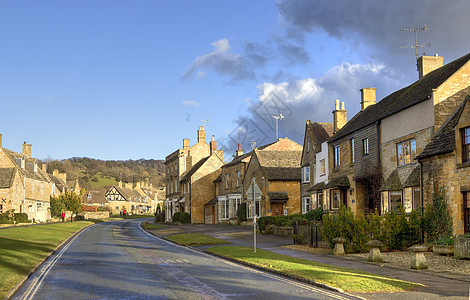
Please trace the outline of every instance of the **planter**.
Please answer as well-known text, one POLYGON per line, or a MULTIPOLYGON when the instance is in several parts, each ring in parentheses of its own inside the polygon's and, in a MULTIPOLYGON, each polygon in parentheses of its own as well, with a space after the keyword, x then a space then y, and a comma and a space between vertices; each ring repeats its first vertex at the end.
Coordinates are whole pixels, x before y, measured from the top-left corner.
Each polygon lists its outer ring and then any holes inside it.
POLYGON ((451 256, 449 255, 454 255, 454 246, 442 245, 433 245, 433 252, 440 255, 446 255, 451 256))
POLYGON ((469 236, 459 235, 460 236, 456 236, 454 243, 455 243, 454 254, 456 258, 465 258, 470 259, 470 238, 469 236))

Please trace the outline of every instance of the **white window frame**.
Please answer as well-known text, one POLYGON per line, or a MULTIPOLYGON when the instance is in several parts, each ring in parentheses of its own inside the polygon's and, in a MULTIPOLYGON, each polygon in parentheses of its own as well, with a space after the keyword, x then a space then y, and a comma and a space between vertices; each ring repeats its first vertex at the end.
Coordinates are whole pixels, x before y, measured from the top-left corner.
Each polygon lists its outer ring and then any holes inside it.
POLYGON ((222 198, 224 199, 218 199, 218 204, 219 220, 228 220, 229 218, 229 200, 226 198, 222 198))
POLYGON ((310 166, 306 166, 302 168, 302 183, 309 183, 310 181, 310 166))
POLYGON ((354 138, 352 138, 350 139, 351 155, 351 163, 354 163, 355 161, 354 145, 354 138))
POLYGON ((312 204, 311 197, 302 197, 302 214, 304 214, 312 210, 312 204))
POLYGON ((362 140, 363 148, 363 156, 369 155, 369 142, 368 138, 366 138, 362 140))
POLYGON ((341 156, 340 145, 338 144, 333 146, 334 156, 333 158, 334 162, 334 168, 339 168, 341 165, 341 156))

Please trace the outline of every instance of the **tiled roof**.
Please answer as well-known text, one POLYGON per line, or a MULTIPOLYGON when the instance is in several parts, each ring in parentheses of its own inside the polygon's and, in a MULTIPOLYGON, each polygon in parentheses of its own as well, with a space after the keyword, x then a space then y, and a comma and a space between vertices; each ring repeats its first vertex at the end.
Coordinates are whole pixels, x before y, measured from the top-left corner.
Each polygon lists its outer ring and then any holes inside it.
POLYGON ((44 173, 42 169, 37 166, 37 158, 25 158, 23 154, 12 151, 5 148, 2 148, 5 154, 10 157, 11 161, 13 162, 20 172, 24 174, 28 178, 48 182, 50 182, 50 180, 46 173, 44 173), (25 163, 24 169, 19 166, 17 160, 24 159, 25 163), (34 170, 34 166, 36 163, 36 173, 34 170))
POLYGON ((408 177, 406 181, 404 182, 403 187, 413 187, 420 186, 420 177, 421 169, 419 165, 415 168, 414 168, 410 175, 408 177))
POLYGON ((83 194, 82 196, 82 200, 84 204, 91 204, 96 203, 105 204, 109 202, 105 199, 106 190, 101 190, 103 191, 89 191, 83 194), (89 200, 88 195, 89 194, 91 194, 91 198, 89 200))
POLYGON ((441 127, 435 134, 431 141, 427 144, 425 148, 417 157, 418 160, 421 160, 425 158, 447 153, 454 151, 456 147, 455 142, 455 131, 454 129, 458 122, 461 114, 466 104, 470 102, 470 96, 467 96, 465 100, 454 112, 441 127))
POLYGON ((12 186, 16 169, 14 168, 0 168, 0 188, 9 188, 12 186))
POLYGON ((333 128, 333 123, 327 123, 309 122, 311 123, 307 123, 307 130, 309 130, 310 134, 311 142, 311 146, 314 147, 313 151, 317 152, 321 151, 321 144, 326 141, 332 136, 333 128))
POLYGON ((321 190, 325 189, 326 185, 325 182, 321 182, 319 183, 318 183, 313 186, 306 191, 310 192, 317 191, 317 190, 321 190))
POLYGON ((419 80, 410 85, 395 92, 386 97, 374 105, 369 106, 364 110, 358 113, 335 134, 329 139, 329 143, 335 141, 358 130, 374 123, 378 121, 419 103, 430 98, 433 90, 437 88, 441 85, 452 75, 462 67, 466 63, 470 60, 470 53, 429 73, 419 80))
POLYGON ((271 200, 288 200, 289 198, 287 192, 278 192, 274 191, 272 192, 268 192, 268 196, 270 199, 271 200))
POLYGON ((224 167, 227 167, 241 162, 245 159, 251 156, 252 152, 249 152, 236 157, 231 161, 225 164, 224 163, 224 167))
POLYGON ((349 188, 350 187, 350 183, 348 177, 346 176, 342 176, 334 178, 327 184, 326 184, 325 188, 330 188, 328 189, 334 188, 345 187, 349 188))
POLYGON ((261 169, 265 176, 269 180, 300 180, 301 174, 300 166, 300 162, 302 151, 274 151, 262 150, 264 151, 255 150, 261 169))
POLYGON ((213 205, 217 204, 218 200, 217 196, 216 198, 215 196, 214 198, 210 200, 210 201, 203 205, 205 205, 205 206, 209 205, 213 205))
POLYGON ((203 164, 211 157, 209 156, 200 160, 190 169, 185 173, 183 174, 181 180, 180 178, 180 182, 182 182, 188 180, 203 164))
POLYGON ((50 174, 48 174, 48 175, 51 180, 58 188, 61 193, 65 192, 67 187, 67 184, 61 179, 57 177, 50 174))
POLYGON ((222 173, 213 181, 214 182, 221 182, 222 180, 222 173))
POLYGON ((386 180, 383 184, 380 190, 382 191, 386 191, 401 190, 403 187, 403 185, 400 179, 400 177, 397 169, 395 169, 386 180))

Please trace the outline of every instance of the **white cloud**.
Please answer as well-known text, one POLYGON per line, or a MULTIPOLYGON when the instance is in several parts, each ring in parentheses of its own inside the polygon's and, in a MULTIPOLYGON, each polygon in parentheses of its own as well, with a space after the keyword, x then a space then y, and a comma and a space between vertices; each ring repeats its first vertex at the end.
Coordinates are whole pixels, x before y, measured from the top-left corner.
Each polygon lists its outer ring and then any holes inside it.
POLYGON ((190 100, 185 100, 187 101, 183 101, 183 105, 188 106, 196 107, 200 107, 201 105, 201 103, 196 101, 190 100))

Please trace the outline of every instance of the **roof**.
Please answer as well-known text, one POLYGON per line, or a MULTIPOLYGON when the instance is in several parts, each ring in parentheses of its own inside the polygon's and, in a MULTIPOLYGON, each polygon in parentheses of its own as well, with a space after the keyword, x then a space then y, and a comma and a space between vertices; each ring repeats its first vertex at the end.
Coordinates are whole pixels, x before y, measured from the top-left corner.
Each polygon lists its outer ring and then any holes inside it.
POLYGON ((16 169, 13 167, 11 168, 0 168, 0 188, 9 188, 12 186, 16 169))
POLYGON ((403 187, 402 183, 398 174, 398 173, 397 169, 395 169, 386 180, 383 184, 380 190, 382 191, 389 190, 401 190, 403 187))
POLYGON ((327 184, 326 184, 325 188, 330 188, 328 189, 335 188, 345 187, 349 188, 350 186, 349 180, 347 176, 341 176, 339 177, 334 178, 327 184))
POLYGON ((50 174, 48 174, 48 175, 51 180, 58 188, 60 192, 64 192, 66 191, 68 186, 67 185, 65 181, 57 177, 50 174))
POLYGON ((255 152, 261 167, 261 169, 265 176, 269 180, 290 180, 295 181, 300 180, 301 177, 300 162, 302 151, 285 151, 275 150, 271 151, 267 150, 260 151, 255 149, 255 152))
POLYGON ((46 173, 40 168, 37 164, 38 163, 36 158, 26 158, 23 153, 19 153, 9 150, 5 148, 2 148, 4 152, 10 159, 18 169, 22 173, 28 178, 41 181, 50 182, 50 180, 46 173), (23 168, 19 165, 17 160, 21 160, 23 158, 25 163, 23 168), (36 165, 36 169, 34 166, 36 165))
POLYGON ((285 203, 289 198, 287 192, 268 192, 268 196, 270 200, 270 203, 285 203))
POLYGON ((417 104, 430 98, 434 89, 440 86, 452 75, 470 60, 470 53, 427 74, 421 79, 406 87, 394 92, 381 100, 377 104, 368 106, 366 109, 358 113, 335 134, 330 138, 329 142, 333 142, 360 129, 370 125, 380 120, 397 113, 407 108, 417 104))
POLYGON ((217 204, 218 200, 217 196, 216 198, 215 196, 214 198, 210 200, 210 201, 205 204, 204 205, 204 206, 209 205, 213 205, 217 204))
POLYGON ((227 167, 235 164, 240 163, 245 159, 251 156, 252 152, 248 152, 250 153, 247 153, 240 155, 236 157, 231 161, 225 164, 224 163, 224 167, 227 167))
POLYGON ((421 167, 418 165, 411 173, 408 177, 406 181, 404 182, 403 187, 413 187, 420 186, 421 171, 421 167))
POLYGON ((211 157, 209 156, 200 160, 192 167, 187 172, 183 174, 181 180, 180 178, 180 182, 186 181, 188 179, 210 158, 211 157))
POLYGON ((222 173, 213 181, 214 182, 221 182, 222 180, 222 173))
POLYGON ((400 190, 406 187, 419 186, 420 184, 420 169, 419 164, 415 163, 411 163, 397 168, 392 172, 382 185, 380 189, 381 191, 385 191, 400 190))
POLYGON ((313 186, 306 191, 310 192, 320 190, 321 190, 325 189, 326 185, 325 182, 322 182, 318 183, 313 186))
POLYGON ((105 199, 106 190, 102 190, 100 191, 89 191, 83 194, 82 197, 82 202, 85 204, 91 204, 96 203, 105 204, 109 202, 105 199), (88 197, 89 193, 91 196, 91 198, 88 197))
POLYGON ((326 141, 332 136, 333 132, 333 123, 325 123, 311 122, 307 122, 306 127, 306 132, 307 130, 311 133, 308 137, 312 138, 311 142, 311 146, 313 147, 317 147, 317 149, 313 149, 313 151, 317 152, 321 151, 321 144, 326 141))
POLYGON ((462 113, 466 103, 470 103, 470 98, 468 95, 465 100, 452 114, 435 134, 434 136, 424 149, 417 157, 418 160, 434 156, 451 152, 456 149, 455 138, 455 131, 454 129, 458 122, 462 113))

